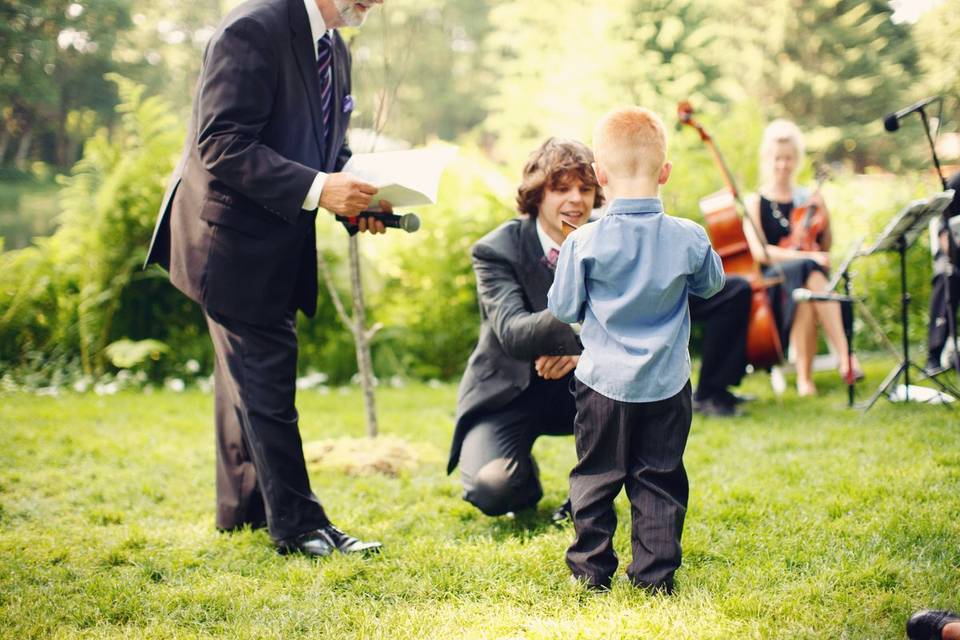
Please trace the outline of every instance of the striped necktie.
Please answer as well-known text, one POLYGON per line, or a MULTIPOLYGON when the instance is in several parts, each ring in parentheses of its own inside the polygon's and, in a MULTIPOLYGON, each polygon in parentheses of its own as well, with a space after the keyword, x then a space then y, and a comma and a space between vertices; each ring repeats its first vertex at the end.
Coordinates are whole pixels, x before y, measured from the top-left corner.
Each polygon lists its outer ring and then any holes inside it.
POLYGON ((331 68, 332 58, 332 43, 329 30, 318 41, 318 53, 317 62, 321 101, 321 110, 323 126, 323 138, 326 143, 329 136, 329 126, 331 114, 332 88, 332 72, 331 68))

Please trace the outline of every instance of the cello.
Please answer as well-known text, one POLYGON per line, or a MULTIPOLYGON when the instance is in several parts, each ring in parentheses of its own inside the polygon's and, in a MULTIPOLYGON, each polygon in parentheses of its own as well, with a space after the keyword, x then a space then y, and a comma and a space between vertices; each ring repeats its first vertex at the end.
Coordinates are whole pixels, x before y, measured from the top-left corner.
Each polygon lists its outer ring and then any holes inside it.
POLYGON ((706 222, 708 234, 715 250, 721 258, 724 272, 745 278, 751 284, 752 296, 747 341, 747 363, 757 368, 767 369, 784 361, 783 351, 776 322, 766 290, 780 280, 763 278, 759 265, 754 259, 743 229, 744 220, 753 225, 752 219, 745 213, 745 207, 732 175, 714 141, 701 124, 693 118, 693 109, 688 101, 679 103, 677 112, 680 123, 694 128, 710 150, 721 171, 726 187, 698 201, 706 222))

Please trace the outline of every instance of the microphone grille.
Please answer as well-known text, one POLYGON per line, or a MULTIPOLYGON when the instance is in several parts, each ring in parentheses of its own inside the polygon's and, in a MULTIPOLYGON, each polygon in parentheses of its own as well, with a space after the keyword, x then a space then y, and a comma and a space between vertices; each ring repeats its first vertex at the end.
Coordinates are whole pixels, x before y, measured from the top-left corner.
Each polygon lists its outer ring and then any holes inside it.
POLYGON ((408 233, 412 233, 418 231, 421 225, 420 218, 415 214, 409 213, 402 216, 400 222, 401 228, 408 233))
POLYGON ((889 132, 893 132, 899 129, 900 125, 899 120, 895 114, 888 114, 884 119, 884 128, 889 132))

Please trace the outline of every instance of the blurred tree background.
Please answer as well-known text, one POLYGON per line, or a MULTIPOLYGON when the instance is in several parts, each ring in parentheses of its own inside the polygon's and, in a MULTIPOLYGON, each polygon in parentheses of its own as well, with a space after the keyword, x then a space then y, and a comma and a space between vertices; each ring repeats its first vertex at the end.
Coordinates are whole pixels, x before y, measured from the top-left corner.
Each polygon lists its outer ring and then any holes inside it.
MULTIPOLYGON (((792 117, 807 133, 811 159, 841 167, 825 191, 833 211, 838 255, 853 238, 876 233, 906 201, 934 190, 919 129, 910 122, 894 137, 882 131, 882 115, 930 94, 945 95, 943 132, 956 133, 960 88, 960 18, 948 2, 858 0, 613 0, 599 4, 560 0, 522 3, 503 0, 390 0, 375 10, 362 30, 344 30, 354 55, 354 150, 364 151, 373 129, 399 147, 449 143, 460 146, 459 156, 444 178, 440 203, 420 211, 425 227, 413 236, 395 234, 362 240, 371 317, 385 325, 373 348, 379 377, 456 378, 475 340, 478 316, 468 247, 479 237, 514 214, 513 196, 523 160, 544 137, 557 134, 587 141, 596 118, 614 105, 634 102, 656 109, 672 124, 677 101, 689 98, 719 143, 744 190, 755 188, 757 147, 764 124, 774 117, 792 117), (929 11, 909 13, 916 4, 930 4, 929 11)), ((199 312, 168 285, 160 271, 139 271, 167 176, 178 157, 204 46, 218 20, 238 2, 227 0, 0 0, 0 343, 0 370, 55 385, 77 376, 96 377, 131 364, 130 353, 118 358, 123 340, 157 340, 134 361, 151 376, 176 375, 189 359, 210 371, 209 345, 199 312)), ((692 131, 674 133, 670 152, 677 168, 663 195, 671 212, 698 219, 697 199, 722 185, 710 157, 692 131)), ((329 301, 322 299, 316 320, 301 320, 302 368, 323 371, 334 383, 347 380, 356 372, 352 346, 329 301)), ((896 274, 892 260, 863 259, 861 286, 890 335, 896 334, 896 274)), ((921 243, 909 254, 916 297, 912 339, 923 339, 929 272, 929 250, 921 243)), ((346 291, 345 236, 337 224, 320 219, 320 246, 346 291)), ((865 330, 857 338, 861 348, 876 348, 879 338, 865 330)))

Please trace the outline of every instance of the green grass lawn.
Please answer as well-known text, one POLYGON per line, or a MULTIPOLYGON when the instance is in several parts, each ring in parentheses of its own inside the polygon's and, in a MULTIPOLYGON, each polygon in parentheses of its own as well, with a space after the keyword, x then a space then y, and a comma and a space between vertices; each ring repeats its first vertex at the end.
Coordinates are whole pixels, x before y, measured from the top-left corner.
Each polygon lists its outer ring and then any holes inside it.
MULTIPOLYGON (((398 476, 350 477, 323 467, 311 469, 313 486, 337 524, 350 532, 385 542, 384 554, 371 558, 336 557, 322 561, 276 555, 264 531, 218 534, 213 527, 212 397, 199 392, 45 397, 10 395, 0 397, 0 631, 3 638, 523 638, 902 638, 905 619, 918 607, 960 607, 960 413, 939 407, 880 403, 865 416, 848 410, 836 374, 818 374, 821 398, 803 402, 790 392, 777 402, 761 376, 749 377, 744 389, 761 397, 749 405, 749 416, 731 421, 695 418, 686 457, 692 490, 676 596, 651 597, 618 581, 610 594, 592 594, 570 583, 562 555, 573 533, 548 525, 549 514, 566 496, 566 474, 574 459, 572 438, 544 438, 536 446, 546 494, 537 512, 510 518, 487 518, 460 500, 457 478, 443 474, 456 394, 454 387, 385 389, 378 393, 382 432, 413 444, 420 456, 419 466, 398 476)), ((304 441, 364 434, 360 394, 329 393, 302 392, 299 401, 304 441)), ((624 568, 629 558, 628 505, 621 495, 616 546, 624 568)), ((873 365, 863 395, 883 377, 885 366, 873 365)))

